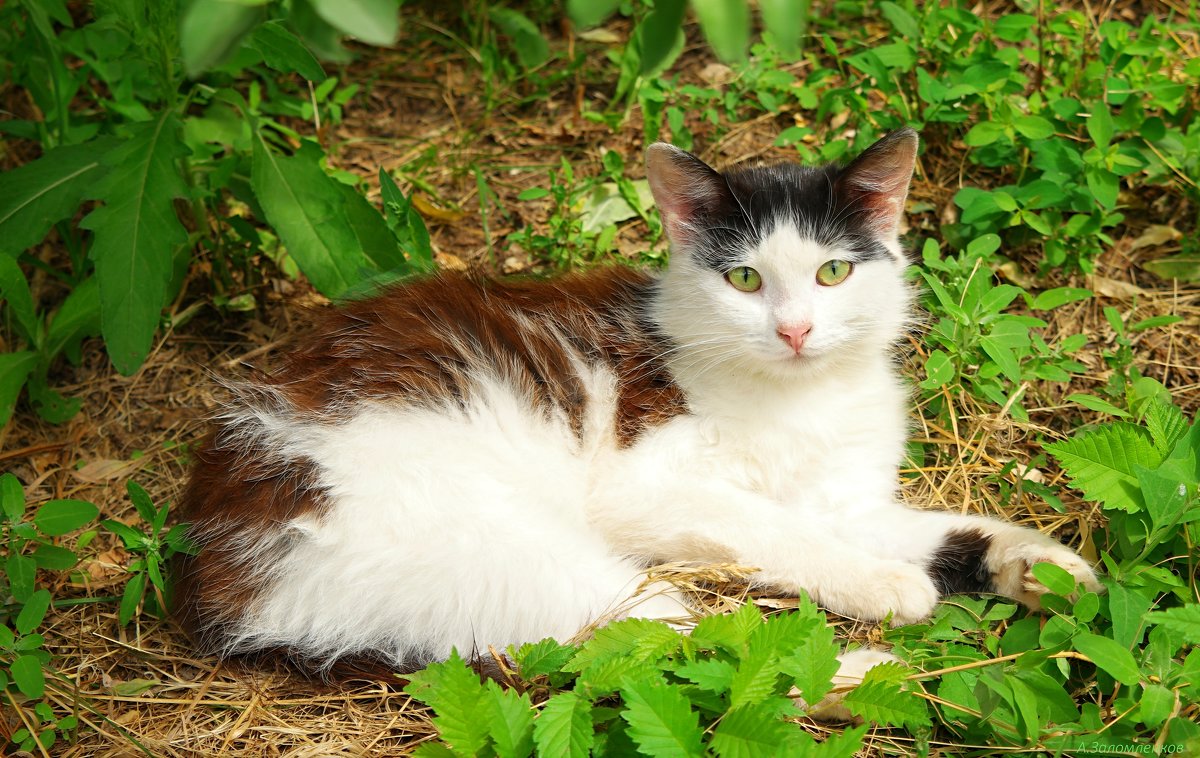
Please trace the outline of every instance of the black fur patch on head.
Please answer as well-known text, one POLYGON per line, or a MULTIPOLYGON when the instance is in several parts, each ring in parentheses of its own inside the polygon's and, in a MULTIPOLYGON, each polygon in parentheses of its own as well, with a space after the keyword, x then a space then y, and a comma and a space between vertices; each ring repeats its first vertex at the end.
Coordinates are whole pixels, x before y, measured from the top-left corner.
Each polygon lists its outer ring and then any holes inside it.
POLYGON ((942 595, 965 593, 971 594, 992 591, 993 587, 991 571, 987 568, 985 559, 991 544, 991 537, 978 529, 973 528, 948 533, 942 544, 934 554, 927 568, 929 576, 942 595))
POLYGON ((791 164, 781 164, 772 166, 734 169, 723 174, 728 185, 732 202, 724 203, 718 212, 696 221, 693 226, 698 232, 689 252, 708 267, 723 274, 742 263, 746 252, 760 243, 781 223, 794 224, 801 234, 824 246, 838 246, 850 252, 849 260, 856 263, 889 258, 891 254, 869 227, 867 216, 856 203, 843 197, 837 189, 837 180, 844 169, 834 164, 815 168, 791 164))

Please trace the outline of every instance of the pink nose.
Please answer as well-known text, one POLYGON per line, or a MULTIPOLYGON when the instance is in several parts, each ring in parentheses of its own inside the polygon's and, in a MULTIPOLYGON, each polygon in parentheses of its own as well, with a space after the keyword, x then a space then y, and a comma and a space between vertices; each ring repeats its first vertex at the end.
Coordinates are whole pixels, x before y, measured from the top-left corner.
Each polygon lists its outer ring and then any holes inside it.
POLYGON ((798 354, 801 350, 807 336, 812 328, 810 323, 796 324, 798 325, 782 326, 777 329, 777 333, 782 340, 789 344, 793 351, 798 354))

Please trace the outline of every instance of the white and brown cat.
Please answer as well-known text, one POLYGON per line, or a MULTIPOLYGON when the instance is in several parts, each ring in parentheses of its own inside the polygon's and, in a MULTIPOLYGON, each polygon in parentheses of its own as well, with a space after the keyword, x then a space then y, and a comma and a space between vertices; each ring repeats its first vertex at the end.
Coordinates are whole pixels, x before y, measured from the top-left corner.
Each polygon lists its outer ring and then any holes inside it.
POLYGON ((1057 563, 1090 587, 1098 586, 1090 566, 1052 538, 990 518, 910 509, 897 500, 897 467, 905 450, 907 393, 892 349, 911 322, 912 296, 897 235, 918 146, 917 133, 905 128, 886 136, 845 167, 781 165, 718 172, 687 152, 659 143, 647 152, 648 177, 673 250, 663 276, 617 266, 549 281, 495 281, 448 273, 389 289, 376 297, 330 310, 269 377, 238 386, 201 451, 183 503, 200 553, 177 566, 177 613, 203 649, 223 655, 281 652, 320 672, 343 660, 366 659, 405 671, 445 656, 553 637, 564 640, 610 612, 667 619, 686 614, 672 593, 634 596, 647 566, 660 562, 730 562, 759 568, 754 582, 784 592, 806 591, 824 607, 850 618, 910 622, 925 618, 947 592, 999 592, 1036 607, 1040 590, 1029 570, 1036 561, 1057 563))

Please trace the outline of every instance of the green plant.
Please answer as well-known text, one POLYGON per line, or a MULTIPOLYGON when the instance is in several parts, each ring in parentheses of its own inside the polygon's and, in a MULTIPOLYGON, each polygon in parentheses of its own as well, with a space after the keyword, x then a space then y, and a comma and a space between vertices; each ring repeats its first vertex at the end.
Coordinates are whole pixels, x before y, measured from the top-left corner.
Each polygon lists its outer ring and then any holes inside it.
POLYGON ((129 574, 119 606, 118 621, 121 626, 127 625, 141 608, 162 618, 170 604, 170 586, 163 569, 176 553, 194 554, 195 548, 186 538, 187 524, 177 524, 168 528, 166 524, 169 513, 168 505, 155 506, 146 491, 132 479, 127 484, 127 493, 144 525, 142 531, 112 519, 104 519, 100 525, 120 538, 125 548, 137 557, 126 567, 129 574))
POLYGON ((47 676, 53 674, 50 654, 44 647, 45 639, 38 632, 52 604, 51 591, 38 583, 38 570, 63 571, 72 569, 79 561, 78 552, 84 549, 97 534, 95 530, 85 531, 74 540, 74 550, 58 543, 56 539, 91 523, 99 513, 95 505, 80 500, 64 499, 48 501, 29 514, 21 484, 12 473, 0 474, 0 504, 3 510, 4 586, 3 624, 0 628, 0 687, 9 703, 17 710, 24 726, 13 733, 12 740, 19 750, 30 751, 38 745, 43 752, 72 732, 79 722, 75 716, 58 717, 44 699, 47 676), (29 710, 38 719, 29 721, 29 710))

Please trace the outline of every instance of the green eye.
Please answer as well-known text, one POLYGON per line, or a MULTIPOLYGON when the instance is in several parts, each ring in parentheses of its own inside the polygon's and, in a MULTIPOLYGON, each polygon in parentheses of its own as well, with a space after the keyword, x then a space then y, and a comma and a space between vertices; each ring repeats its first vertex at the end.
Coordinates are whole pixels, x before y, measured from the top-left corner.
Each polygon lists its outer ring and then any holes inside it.
POLYGON ((726 274, 726 278, 729 283, 737 289, 744 292, 754 292, 758 290, 762 287, 762 280, 761 276, 755 269, 743 266, 735 268, 726 274))
POLYGON ((853 269, 853 265, 851 262, 839 260, 830 260, 823 264, 818 270, 816 277, 818 283, 824 286, 833 286, 841 283, 847 278, 853 269))

